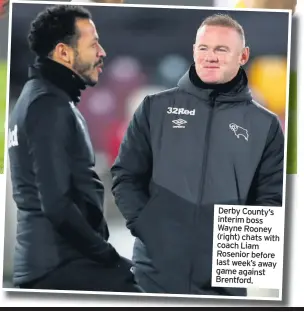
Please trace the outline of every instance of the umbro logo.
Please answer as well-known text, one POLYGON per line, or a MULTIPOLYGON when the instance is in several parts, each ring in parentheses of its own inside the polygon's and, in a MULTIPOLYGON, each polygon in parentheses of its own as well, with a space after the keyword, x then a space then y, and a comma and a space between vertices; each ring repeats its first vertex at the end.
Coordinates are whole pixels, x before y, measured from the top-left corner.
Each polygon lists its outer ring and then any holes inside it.
POLYGON ((185 128, 185 124, 188 122, 186 120, 179 118, 181 119, 173 120, 172 123, 174 124, 173 127, 174 128, 185 128))
POLYGON ((235 124, 236 123, 231 123, 230 122, 229 127, 234 133, 237 138, 240 138, 242 136, 247 142, 249 138, 249 135, 248 130, 235 124))

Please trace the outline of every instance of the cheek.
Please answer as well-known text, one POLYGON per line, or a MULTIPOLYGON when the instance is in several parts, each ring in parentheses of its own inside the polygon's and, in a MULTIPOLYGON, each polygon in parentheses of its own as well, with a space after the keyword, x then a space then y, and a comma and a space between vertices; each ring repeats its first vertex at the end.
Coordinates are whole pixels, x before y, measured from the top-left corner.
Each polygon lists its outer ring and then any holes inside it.
POLYGON ((195 62, 199 64, 203 63, 205 59, 205 57, 201 54, 196 54, 194 58, 195 62))
POLYGON ((231 64, 231 66, 237 66, 241 64, 241 58, 237 56, 233 57, 232 56, 229 60, 229 64, 231 64))
POLYGON ((96 59, 96 49, 91 48, 91 49, 84 51, 82 55, 82 59, 86 62, 94 62, 96 59))
POLYGON ((229 63, 229 62, 227 58, 228 57, 223 56, 218 58, 219 59, 219 63, 222 65, 230 64, 229 63))
POLYGON ((236 63, 237 62, 239 61, 237 59, 232 57, 229 55, 222 55, 217 59, 219 59, 219 63, 222 65, 229 66, 236 63))

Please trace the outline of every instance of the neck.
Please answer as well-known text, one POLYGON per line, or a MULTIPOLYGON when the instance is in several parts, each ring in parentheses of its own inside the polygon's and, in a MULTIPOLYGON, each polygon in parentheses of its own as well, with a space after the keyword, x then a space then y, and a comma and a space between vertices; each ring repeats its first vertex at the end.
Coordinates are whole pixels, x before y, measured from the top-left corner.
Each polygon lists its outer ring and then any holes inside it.
POLYGON ((39 70, 42 76, 61 89, 67 93, 75 103, 80 101, 81 90, 83 90, 87 87, 85 83, 80 76, 78 76, 75 72, 65 65, 61 63, 47 57, 38 57, 33 67, 39 70))

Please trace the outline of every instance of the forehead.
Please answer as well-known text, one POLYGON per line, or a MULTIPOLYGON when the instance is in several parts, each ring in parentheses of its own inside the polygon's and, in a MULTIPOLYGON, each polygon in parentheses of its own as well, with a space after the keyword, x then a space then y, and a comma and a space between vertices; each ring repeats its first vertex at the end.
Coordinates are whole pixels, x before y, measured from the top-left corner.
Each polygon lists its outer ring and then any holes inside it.
POLYGON ((239 34, 235 29, 231 27, 221 26, 214 26, 204 25, 204 26, 200 28, 197 32, 196 39, 196 43, 199 44, 212 44, 212 43, 216 44, 220 44, 231 45, 236 44, 239 42, 241 42, 241 38, 239 34))
POLYGON ((76 26, 80 34, 79 41, 94 40, 97 36, 97 32, 94 24, 92 20, 88 19, 79 19, 77 20, 76 21, 76 26))

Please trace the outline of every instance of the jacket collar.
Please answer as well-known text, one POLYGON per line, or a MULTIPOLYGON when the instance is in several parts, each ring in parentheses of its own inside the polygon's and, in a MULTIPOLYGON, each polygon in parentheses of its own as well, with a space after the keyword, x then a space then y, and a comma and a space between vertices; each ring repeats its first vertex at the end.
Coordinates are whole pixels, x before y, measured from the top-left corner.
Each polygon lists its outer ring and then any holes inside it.
POLYGON ((29 67, 29 79, 39 78, 43 78, 49 81, 54 85, 66 92, 75 104, 76 105, 80 100, 81 95, 81 91, 86 88, 84 81, 74 72, 65 66, 49 58, 38 57, 33 65, 29 67))
POLYGON ((192 64, 189 69, 180 80, 178 83, 179 88, 205 101, 210 102, 211 98, 216 98, 216 101, 222 103, 234 103, 248 101, 252 100, 251 92, 248 86, 248 81, 247 76, 243 68, 241 66, 235 78, 228 82, 224 84, 208 84, 201 81, 196 72, 194 63, 192 64))

